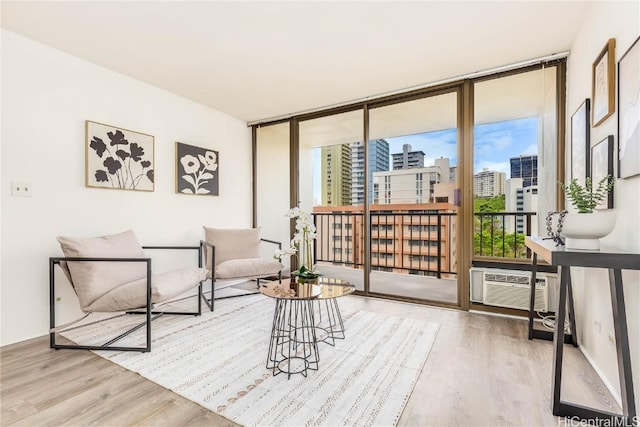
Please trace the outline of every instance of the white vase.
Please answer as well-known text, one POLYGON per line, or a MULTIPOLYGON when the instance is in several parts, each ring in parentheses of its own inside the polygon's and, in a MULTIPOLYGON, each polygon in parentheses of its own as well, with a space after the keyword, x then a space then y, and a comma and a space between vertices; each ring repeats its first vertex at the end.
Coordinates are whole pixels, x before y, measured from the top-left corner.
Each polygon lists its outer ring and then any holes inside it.
POLYGON ((600 250, 600 244, 599 239, 609 234, 615 226, 616 218, 614 210, 604 210, 591 213, 569 213, 564 218, 562 231, 561 235, 565 237, 565 248, 572 250, 600 250))

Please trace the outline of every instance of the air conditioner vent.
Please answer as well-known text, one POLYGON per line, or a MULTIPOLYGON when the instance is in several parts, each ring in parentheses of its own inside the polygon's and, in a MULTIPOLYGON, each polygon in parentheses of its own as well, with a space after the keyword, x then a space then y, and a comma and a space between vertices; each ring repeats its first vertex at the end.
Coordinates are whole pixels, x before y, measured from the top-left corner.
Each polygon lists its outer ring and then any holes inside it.
MULTIPOLYGON (((529 310, 530 288, 530 276, 527 274, 511 274, 493 273, 483 272, 483 304, 525 310, 529 310)), ((548 311, 548 285, 546 277, 539 277, 536 281, 536 298, 534 306, 536 311, 548 311)))

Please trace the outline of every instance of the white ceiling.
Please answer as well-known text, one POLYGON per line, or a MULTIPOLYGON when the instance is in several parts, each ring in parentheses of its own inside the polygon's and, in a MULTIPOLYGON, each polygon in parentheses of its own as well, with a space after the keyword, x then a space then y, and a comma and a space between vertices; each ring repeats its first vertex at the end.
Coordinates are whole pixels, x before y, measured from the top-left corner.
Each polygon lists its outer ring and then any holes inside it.
POLYGON ((255 2, 121 1, 1 1, 2 27, 103 66, 219 110, 246 121, 254 121, 346 102, 569 50, 590 3, 583 1, 349 1, 255 2))

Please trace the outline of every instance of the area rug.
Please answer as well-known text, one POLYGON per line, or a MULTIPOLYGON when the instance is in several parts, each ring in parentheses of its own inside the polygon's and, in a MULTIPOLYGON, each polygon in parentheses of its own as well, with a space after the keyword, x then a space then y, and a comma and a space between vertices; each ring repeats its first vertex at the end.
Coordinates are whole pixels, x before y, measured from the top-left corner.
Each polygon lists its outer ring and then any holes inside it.
MULTIPOLYGON (((217 301, 215 312, 206 312, 200 317, 165 316, 154 321, 152 331, 152 352, 146 353, 100 351, 96 353, 239 424, 268 426, 329 425, 388 426, 397 423, 427 358, 439 328, 437 323, 400 318, 356 309, 358 297, 342 297, 339 302, 346 328, 346 339, 336 341, 335 347, 320 343, 320 370, 310 372, 308 376, 294 375, 289 379, 283 374, 272 376, 271 371, 265 368, 272 319, 275 301, 261 295, 241 297, 217 301)), ((98 343, 131 320, 132 315, 105 322, 64 333, 66 337, 80 343, 98 343)), ((142 333, 120 341, 122 345, 139 345, 144 339, 142 333)))

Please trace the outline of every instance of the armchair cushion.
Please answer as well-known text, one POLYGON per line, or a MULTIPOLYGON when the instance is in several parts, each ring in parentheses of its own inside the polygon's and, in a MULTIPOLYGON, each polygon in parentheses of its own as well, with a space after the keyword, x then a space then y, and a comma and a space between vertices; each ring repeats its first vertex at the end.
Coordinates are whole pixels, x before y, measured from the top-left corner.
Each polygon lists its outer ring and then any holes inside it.
MULTIPOLYGON (((204 226, 205 240, 210 244, 215 246, 215 262, 216 266, 226 261, 231 260, 254 258, 261 258, 260 245, 260 228, 240 229, 226 229, 212 228, 204 226)), ((208 249, 205 252, 206 264, 207 268, 211 270, 211 255, 208 249)))
MULTIPOLYGON (((88 307, 101 296, 129 282, 145 277, 146 273, 146 264, 142 262, 67 262, 74 289, 79 299, 81 308, 88 307)), ((61 236, 57 238, 66 257, 146 258, 144 252, 133 231, 129 230, 122 233, 98 237, 86 238, 65 237, 61 236)))
POLYGON ((281 263, 274 260, 266 260, 262 258, 244 258, 240 259, 235 259, 222 262, 215 267, 215 279, 227 279, 245 277, 262 277, 274 274, 276 274, 284 268, 284 267, 281 263))
MULTIPOLYGON (((90 305, 81 307, 84 312, 108 312, 121 311, 138 308, 146 307, 146 277, 141 279, 126 283, 110 291, 97 299, 90 305)), ((183 293, 197 286, 199 282, 206 279, 207 274, 207 270, 203 268, 192 267, 172 271, 152 276, 151 284, 152 290, 151 298, 153 303, 158 303, 166 301, 183 293)))

